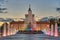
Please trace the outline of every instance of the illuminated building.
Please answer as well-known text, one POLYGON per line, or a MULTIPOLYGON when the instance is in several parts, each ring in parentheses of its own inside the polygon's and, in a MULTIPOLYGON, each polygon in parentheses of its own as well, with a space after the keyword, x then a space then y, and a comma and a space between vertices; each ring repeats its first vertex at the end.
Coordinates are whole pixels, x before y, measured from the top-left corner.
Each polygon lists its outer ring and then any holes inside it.
POLYGON ((35 31, 33 30, 38 31, 48 28, 47 27, 48 24, 49 26, 49 22, 45 22, 35 21, 34 16, 36 15, 32 14, 32 11, 30 6, 29 4, 28 14, 25 14, 25 19, 27 20, 21 21, 14 21, 10 22, 10 27, 15 29, 18 30, 22 30, 22 31, 26 30, 30 30, 35 31), (31 26, 28 26, 29 25, 31 26))
POLYGON ((36 30, 36 22, 34 18, 34 14, 32 14, 32 11, 30 6, 29 4, 28 14, 25 14, 26 19, 25 22, 26 25, 25 26, 26 28, 30 26, 26 26, 30 24, 31 26, 30 25, 31 29, 32 30, 36 30))
POLYGON ((24 21, 12 21, 14 22, 10 22, 10 26, 12 30, 13 27, 13 29, 18 30, 22 30, 23 32, 24 28, 24 21))
MULTIPOLYGON (((57 26, 54 21, 55 20, 51 21, 53 23, 50 23, 50 20, 46 21, 48 22, 44 21, 46 22, 42 21, 35 21, 34 16, 36 15, 32 14, 32 11, 30 6, 29 4, 28 14, 25 14, 25 20, 23 21, 14 21, 10 22, 9 27, 10 25, 9 29, 10 28, 9 32, 11 33, 9 34, 12 34, 17 31, 19 30, 23 32, 24 31, 37 31, 37 32, 42 30, 44 33, 44 30, 47 35, 58 36, 57 34, 59 34, 55 32, 57 32, 57 28, 56 30, 57 26), (55 25, 54 26, 54 24, 55 24, 55 25), (50 27, 51 27, 51 28, 50 29, 50 27), (48 28, 48 29, 47 30, 47 28, 48 28), (56 34, 55 35, 55 33, 56 33, 56 34)), ((3 32, 6 33, 6 30, 3 32)))
POLYGON ((53 22, 51 21, 53 23, 50 23, 49 19, 47 22, 45 21, 46 22, 42 21, 35 21, 34 17, 34 13, 33 15, 32 12, 30 5, 29 4, 28 14, 25 14, 25 20, 23 21, 14 21, 10 22, 10 30, 11 28, 10 33, 12 34, 16 31, 20 30, 21 31, 28 31, 26 30, 31 31, 40 31, 41 30, 46 31, 44 32, 48 35, 55 36, 57 36, 57 33, 56 33, 57 31, 56 27, 57 29, 57 25, 54 25, 55 21, 54 23, 54 19, 53 22), (54 34, 55 32, 56 34, 54 34), (48 27, 48 25, 49 25, 49 26, 48 27), (50 27, 51 27, 51 28, 50 29, 50 27), (48 28, 48 29, 47 30, 47 28, 48 28))

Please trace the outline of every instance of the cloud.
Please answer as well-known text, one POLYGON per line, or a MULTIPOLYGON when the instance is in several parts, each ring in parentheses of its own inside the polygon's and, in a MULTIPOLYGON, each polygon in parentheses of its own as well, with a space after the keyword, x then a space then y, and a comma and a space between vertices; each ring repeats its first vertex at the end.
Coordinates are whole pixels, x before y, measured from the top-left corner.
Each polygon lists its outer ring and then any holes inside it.
POLYGON ((57 11, 60 11, 60 8, 56 8, 57 11))
POLYGON ((3 19, 5 18, 0 18, 0 22, 8 22, 15 21, 13 19, 9 18, 3 19))

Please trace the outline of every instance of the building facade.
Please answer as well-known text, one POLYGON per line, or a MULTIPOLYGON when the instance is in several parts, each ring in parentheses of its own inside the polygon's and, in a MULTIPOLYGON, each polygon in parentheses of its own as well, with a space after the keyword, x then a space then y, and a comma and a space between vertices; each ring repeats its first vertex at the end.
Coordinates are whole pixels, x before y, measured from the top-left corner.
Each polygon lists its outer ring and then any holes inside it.
POLYGON ((23 21, 14 21, 10 22, 10 27, 11 27, 18 30, 23 30, 21 31, 25 30, 32 30, 33 32, 33 30, 37 31, 42 30, 47 28, 47 25, 49 25, 49 22, 45 22, 35 21, 35 20, 34 16, 36 15, 32 14, 32 11, 30 6, 29 4, 28 14, 25 14, 25 20, 23 21), (29 25, 31 26, 28 26, 29 25), (28 29, 28 28, 29 28, 30 29, 28 29))

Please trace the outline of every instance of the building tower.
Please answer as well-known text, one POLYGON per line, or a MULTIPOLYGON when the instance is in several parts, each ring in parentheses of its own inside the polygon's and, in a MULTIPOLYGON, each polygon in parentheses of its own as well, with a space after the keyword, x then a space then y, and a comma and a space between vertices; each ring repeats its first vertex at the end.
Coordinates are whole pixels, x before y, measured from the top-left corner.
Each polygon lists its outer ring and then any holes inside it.
POLYGON ((25 21, 27 25, 26 24, 26 28, 28 24, 32 24, 31 25, 32 30, 35 26, 34 14, 32 14, 31 5, 29 4, 28 14, 25 15, 26 19, 26 21, 25 21))

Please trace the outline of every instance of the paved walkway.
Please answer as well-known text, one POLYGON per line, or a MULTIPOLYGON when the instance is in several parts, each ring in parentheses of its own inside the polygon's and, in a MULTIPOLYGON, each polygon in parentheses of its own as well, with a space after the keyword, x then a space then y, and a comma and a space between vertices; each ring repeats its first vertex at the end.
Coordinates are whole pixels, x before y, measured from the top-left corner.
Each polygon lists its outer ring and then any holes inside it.
POLYGON ((17 34, 15 35, 9 36, 1 38, 0 39, 1 40, 60 40, 60 37, 52 37, 42 34, 17 34))

